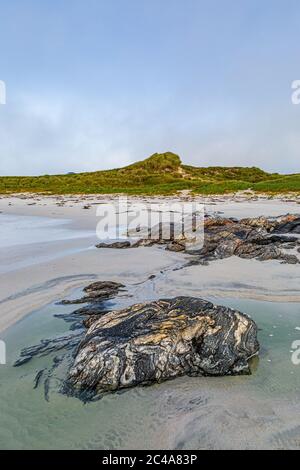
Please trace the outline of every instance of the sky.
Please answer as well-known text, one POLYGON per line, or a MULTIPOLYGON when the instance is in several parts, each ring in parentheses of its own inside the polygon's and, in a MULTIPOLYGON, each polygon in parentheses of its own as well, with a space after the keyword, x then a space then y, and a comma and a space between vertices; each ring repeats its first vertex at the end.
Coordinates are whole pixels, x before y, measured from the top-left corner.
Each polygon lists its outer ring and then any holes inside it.
POLYGON ((6 83, 6 105, 0 105, 0 175, 29 175, 89 171, 120 167, 145 158, 156 152, 172 151, 180 155, 184 163, 199 166, 221 165, 258 166, 268 171, 288 173, 300 171, 300 106, 291 102, 291 83, 300 78, 300 4, 297 0, 23 0, 0 0, 0 79, 6 83))

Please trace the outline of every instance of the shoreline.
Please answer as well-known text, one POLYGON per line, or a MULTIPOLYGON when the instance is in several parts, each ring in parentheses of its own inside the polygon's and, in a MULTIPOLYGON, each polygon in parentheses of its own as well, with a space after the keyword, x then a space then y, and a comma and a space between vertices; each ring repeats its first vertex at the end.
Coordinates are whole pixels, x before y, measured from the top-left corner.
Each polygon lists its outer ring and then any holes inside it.
MULTIPOLYGON (((0 262, 2 266, 10 262, 12 265, 9 271, 0 273, 0 333, 27 315, 45 305, 66 296, 74 289, 80 288, 92 280, 110 280, 118 282, 133 283, 143 282, 149 276, 166 270, 168 274, 152 282, 153 295, 163 297, 177 295, 192 295, 205 298, 238 298, 270 301, 271 302, 300 302, 299 284, 300 278, 299 267, 285 265, 272 261, 260 262, 253 260, 243 260, 235 257, 214 262, 206 266, 194 266, 172 272, 172 267, 185 263, 189 255, 165 251, 158 247, 149 247, 126 250, 98 249, 93 247, 98 240, 96 235, 84 236, 85 232, 95 230, 97 222, 96 212, 97 204, 108 200, 104 198, 84 197, 63 198, 59 196, 39 196, 25 197, 19 196, 0 198, 0 215, 9 215, 37 217, 43 217, 67 221, 63 225, 65 229, 76 232, 76 238, 60 240, 52 240, 49 231, 49 241, 27 245, 14 246, 0 250, 0 262), (24 256, 31 264, 23 266, 17 263, 17 259, 22 263, 24 256), (89 209, 84 209, 88 201, 89 209)), ((300 201, 271 200, 267 199, 251 200, 245 199, 235 200, 221 197, 206 199, 206 208, 209 213, 224 214, 231 217, 252 217, 260 215, 277 216, 286 213, 300 213, 300 201)), ((142 202, 149 201, 157 198, 138 198, 142 202)), ((162 197, 160 201, 174 199, 162 197)))

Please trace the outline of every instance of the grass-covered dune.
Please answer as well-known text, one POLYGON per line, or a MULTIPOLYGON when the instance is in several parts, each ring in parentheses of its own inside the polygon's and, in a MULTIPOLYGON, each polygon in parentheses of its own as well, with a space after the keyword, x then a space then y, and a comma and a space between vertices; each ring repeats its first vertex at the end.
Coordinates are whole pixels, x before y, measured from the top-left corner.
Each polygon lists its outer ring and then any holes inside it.
POLYGON ((35 192, 59 194, 93 193, 98 194, 118 193, 137 194, 171 194, 179 190, 190 189, 193 193, 206 194, 219 194, 241 190, 251 189, 258 192, 277 193, 284 193, 291 192, 300 193, 300 174, 282 175, 275 173, 268 173, 256 167, 195 167, 182 164, 179 156, 169 152, 161 154, 155 154, 145 160, 133 164, 123 168, 110 170, 84 173, 74 173, 59 175, 47 175, 31 177, 0 177, 0 193, 23 192, 35 192))

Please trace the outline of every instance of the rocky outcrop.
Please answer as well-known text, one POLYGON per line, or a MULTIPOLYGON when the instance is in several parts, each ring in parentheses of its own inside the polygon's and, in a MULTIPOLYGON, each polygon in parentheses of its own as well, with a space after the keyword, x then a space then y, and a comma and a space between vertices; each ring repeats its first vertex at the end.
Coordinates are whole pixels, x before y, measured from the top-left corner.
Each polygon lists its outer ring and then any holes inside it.
MULTIPOLYGON (((129 240, 120 242, 114 242, 110 244, 102 243, 96 246, 99 248, 136 248, 140 246, 152 246, 155 244, 165 245, 167 251, 184 252, 197 256, 199 263, 206 263, 213 260, 237 256, 242 258, 255 259, 262 261, 274 259, 285 263, 294 264, 299 263, 298 253, 297 249, 300 245, 300 238, 293 236, 287 236, 287 234, 297 235, 300 234, 300 217, 296 215, 287 215, 275 218, 257 217, 259 218, 247 218, 239 220, 231 218, 213 217, 206 217, 204 224, 204 243, 201 249, 196 249, 183 238, 177 239, 171 236, 168 238, 149 239, 145 238, 130 242, 129 240), (286 248, 290 250, 295 248, 295 254, 290 254, 285 252, 286 248)), ((155 231, 158 233, 165 232, 161 227, 155 231)), ((174 234, 174 229, 169 231, 174 234)), ((191 262, 195 264, 195 259, 191 262)))
POLYGON ((257 328, 254 322, 246 315, 228 308, 214 305, 202 299, 186 297, 178 297, 173 299, 162 300, 141 304, 137 304, 125 309, 108 313, 93 321, 80 344, 67 380, 68 387, 76 393, 89 392, 93 394, 140 385, 144 385, 162 381, 185 375, 194 376, 210 375, 215 376, 246 373, 250 373, 249 358, 258 353, 257 328))
POLYGON ((299 263, 298 257, 294 254, 288 254, 283 250, 296 248, 300 244, 300 240, 296 237, 283 235, 287 233, 287 227, 300 227, 300 218, 296 216, 287 216, 276 218, 266 218, 262 217, 250 219, 244 219, 240 220, 221 218, 208 218, 205 222, 205 231, 204 244, 202 248, 196 252, 191 252, 198 255, 200 261, 205 262, 217 259, 227 258, 234 255, 243 258, 252 259, 254 258, 263 261, 274 259, 287 263, 294 264, 299 263))

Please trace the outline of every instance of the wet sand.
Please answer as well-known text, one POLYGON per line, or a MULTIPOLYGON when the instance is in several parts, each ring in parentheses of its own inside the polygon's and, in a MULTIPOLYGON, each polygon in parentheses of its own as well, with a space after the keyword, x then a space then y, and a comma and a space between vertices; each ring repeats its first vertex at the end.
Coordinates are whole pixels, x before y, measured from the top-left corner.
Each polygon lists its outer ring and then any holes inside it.
MULTIPOLYGON (((232 258, 214 262, 207 266, 196 266, 173 272, 172 267, 181 266, 191 258, 187 255, 168 252, 159 247, 124 250, 98 249, 94 247, 98 240, 96 236, 96 227, 98 220, 96 213, 97 205, 108 200, 105 196, 99 197, 91 196, 53 197, 32 196, 4 197, 0 199, 0 221, 6 216, 18 216, 28 218, 28 225, 41 218, 46 221, 50 219, 59 224, 63 222, 66 233, 58 234, 54 231, 55 225, 50 226, 45 223, 46 240, 28 240, 28 233, 25 241, 19 236, 20 242, 11 246, 0 247, 0 332, 10 326, 27 314, 47 303, 66 296, 73 289, 84 285, 93 279, 118 281, 125 283, 143 282, 148 276, 162 272, 167 272, 152 282, 152 288, 156 295, 171 295, 220 296, 275 301, 299 302, 300 296, 299 287, 300 270, 298 265, 282 265, 275 261, 262 262, 232 258)), ((204 199, 206 212, 223 214, 227 216, 242 217, 265 215, 272 216, 288 213, 300 213, 299 201, 289 201, 261 199, 257 201, 237 200, 233 201, 229 198, 204 199)))

